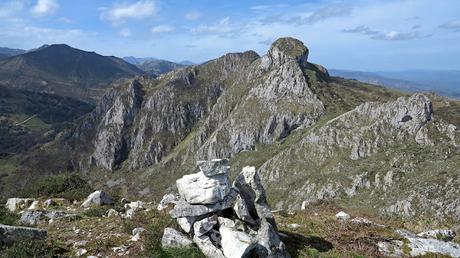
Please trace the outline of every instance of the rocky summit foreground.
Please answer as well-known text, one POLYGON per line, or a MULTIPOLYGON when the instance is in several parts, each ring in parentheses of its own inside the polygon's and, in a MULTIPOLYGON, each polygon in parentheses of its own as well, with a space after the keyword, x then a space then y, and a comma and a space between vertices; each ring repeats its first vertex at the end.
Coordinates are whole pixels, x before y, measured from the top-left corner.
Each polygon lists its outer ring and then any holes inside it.
MULTIPOLYGON (((284 244, 280 239, 274 217, 267 203, 264 188, 254 167, 244 167, 231 186, 228 176, 229 171, 228 160, 215 159, 210 161, 202 161, 198 162, 200 170, 198 173, 187 175, 176 181, 180 199, 175 202, 174 207, 170 212, 171 217, 176 218, 183 232, 187 234, 206 256, 212 258, 231 258, 250 257, 254 254, 258 257, 290 257, 284 244)), ((172 228, 166 228, 162 240, 163 247, 186 247, 193 243, 188 237, 172 228)))

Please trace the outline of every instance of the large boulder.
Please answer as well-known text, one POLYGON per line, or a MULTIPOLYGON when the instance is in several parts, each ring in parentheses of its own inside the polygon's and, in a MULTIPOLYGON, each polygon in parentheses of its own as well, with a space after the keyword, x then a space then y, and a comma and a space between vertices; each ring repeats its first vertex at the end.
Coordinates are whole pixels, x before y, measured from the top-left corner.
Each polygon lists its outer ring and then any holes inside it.
POLYGON ((222 218, 219 218, 220 226, 219 230, 221 238, 221 243, 223 254, 227 257, 233 257, 237 258, 244 257, 248 257, 256 246, 256 240, 247 233, 236 229, 235 224, 232 220, 220 217, 222 218))
POLYGON ((206 257, 213 258, 226 258, 221 250, 217 247, 213 243, 209 236, 204 235, 202 236, 195 236, 193 237, 193 241, 203 253, 206 257))
POLYGON ((238 194, 237 190, 231 187, 229 194, 220 202, 214 204, 204 205, 190 204, 184 200, 181 200, 177 202, 173 210, 169 211, 172 218, 186 217, 195 217, 219 211, 230 208, 234 205, 235 200, 238 194))
POLYGON ((257 242, 258 244, 256 248, 256 253, 261 257, 283 258, 290 257, 283 242, 281 241, 277 231, 275 229, 272 224, 265 219, 261 220, 261 224, 260 228, 257 233, 257 242))
POLYGON ((268 204, 266 197, 266 193, 255 167, 251 166, 248 166, 243 168, 242 172, 237 176, 233 184, 233 186, 239 190, 239 196, 242 197, 237 199, 235 212, 241 220, 248 222, 255 221, 260 225, 260 220, 264 219, 271 223, 274 228, 277 229, 274 217, 268 204))
POLYGON ((39 229, 26 227, 12 226, 11 226, 0 224, 0 241, 1 243, 10 244, 18 241, 29 240, 43 240, 45 239, 47 235, 47 231, 39 229))
POLYGON ((165 228, 164 233, 162 239, 162 247, 168 248, 189 247, 194 243, 188 238, 188 237, 183 234, 172 228, 165 228))
POLYGON ((103 191, 95 191, 87 197, 85 201, 82 203, 81 207, 83 207, 87 208, 93 206, 100 206, 108 204, 112 204, 114 203, 112 199, 103 191))
POLYGON ((10 212, 15 212, 26 209, 28 207, 36 200, 29 198, 9 198, 5 206, 10 212))
POLYGON ((45 218, 45 212, 38 210, 35 210, 31 211, 27 211, 23 212, 20 219, 20 223, 26 225, 34 225, 38 224, 41 219, 45 218))
POLYGON ((180 179, 176 181, 176 184, 180 195, 190 204, 214 204, 218 202, 222 201, 229 192, 230 186, 227 174, 218 174, 210 177, 206 176, 203 172, 198 172, 198 173, 186 175, 180 179))

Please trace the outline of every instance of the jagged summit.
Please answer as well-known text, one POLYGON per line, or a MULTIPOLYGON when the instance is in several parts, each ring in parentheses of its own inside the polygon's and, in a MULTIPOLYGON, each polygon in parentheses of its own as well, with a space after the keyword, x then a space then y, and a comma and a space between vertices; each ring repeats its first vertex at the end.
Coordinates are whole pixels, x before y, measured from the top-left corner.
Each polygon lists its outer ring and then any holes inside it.
POLYGON ((306 65, 307 63, 309 51, 302 41, 291 37, 284 37, 278 39, 272 44, 268 54, 275 59, 282 58, 295 59, 302 65, 306 65))

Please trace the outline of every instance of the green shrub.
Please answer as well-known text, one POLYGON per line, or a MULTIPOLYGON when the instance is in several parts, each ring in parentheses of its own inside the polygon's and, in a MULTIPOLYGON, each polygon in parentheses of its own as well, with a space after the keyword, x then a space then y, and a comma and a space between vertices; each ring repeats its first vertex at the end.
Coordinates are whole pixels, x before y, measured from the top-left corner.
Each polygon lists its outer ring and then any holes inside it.
POLYGON ((104 215, 106 215, 109 209, 113 207, 111 206, 100 206, 98 207, 91 207, 90 209, 86 210, 81 214, 88 217, 101 217, 104 215))
POLYGON ((11 225, 16 225, 18 222, 20 218, 21 217, 17 214, 12 213, 7 210, 1 203, 0 206, 0 224, 11 225))
POLYGON ((25 189, 23 195, 25 197, 36 197, 59 198, 64 198, 70 200, 79 200, 87 197, 92 191, 92 190, 88 183, 77 174, 67 174, 63 175, 49 176, 38 180, 25 189))
POLYGON ((49 257, 55 257, 57 254, 54 249, 54 248, 49 245, 46 241, 40 240, 35 240, 31 241, 25 241, 17 242, 10 246, 0 246, 0 258, 17 258, 44 257, 42 258, 49 257))

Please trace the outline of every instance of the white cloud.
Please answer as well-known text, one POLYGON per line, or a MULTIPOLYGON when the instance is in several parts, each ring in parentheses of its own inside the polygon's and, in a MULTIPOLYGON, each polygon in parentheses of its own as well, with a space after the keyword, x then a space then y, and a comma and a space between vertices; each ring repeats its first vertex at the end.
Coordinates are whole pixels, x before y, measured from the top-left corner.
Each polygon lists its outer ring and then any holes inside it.
POLYGON ((184 18, 188 20, 195 20, 201 17, 202 15, 202 13, 198 11, 194 10, 189 12, 184 15, 184 18))
POLYGON ((152 28, 152 30, 153 33, 165 33, 172 32, 176 29, 172 26, 166 25, 159 25, 152 28))
POLYGON ((419 32, 420 31, 405 32, 391 31, 387 33, 381 33, 372 37, 372 39, 381 40, 409 40, 429 37, 432 35, 424 35, 419 32))
POLYGON ((55 0, 38 0, 36 4, 32 7, 31 12, 33 15, 38 16, 42 16, 50 14, 56 11, 59 7, 59 5, 57 1, 55 0))
POLYGON ((120 35, 123 37, 130 37, 132 34, 130 29, 128 28, 124 28, 120 30, 120 35))
POLYGON ((16 12, 20 11, 22 10, 24 5, 22 1, 17 1, 10 1, 0 5, 0 18, 3 17, 8 17, 16 12))
POLYGON ((122 24, 127 20, 132 19, 141 20, 155 15, 157 11, 157 7, 154 1, 150 0, 144 0, 129 4, 116 4, 109 8, 102 8, 101 18, 111 22, 115 25, 122 24))
POLYGON ((235 32, 239 30, 239 28, 231 24, 230 17, 226 17, 222 19, 217 23, 212 25, 201 25, 195 28, 191 29, 191 32, 195 34, 207 34, 205 33, 212 34, 226 34, 235 32))
POLYGON ((460 32, 460 20, 452 20, 450 21, 445 23, 439 26, 439 28, 445 29, 452 30, 456 32, 460 32))

